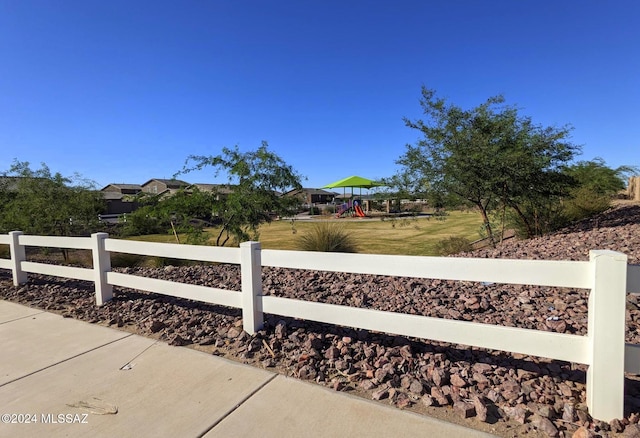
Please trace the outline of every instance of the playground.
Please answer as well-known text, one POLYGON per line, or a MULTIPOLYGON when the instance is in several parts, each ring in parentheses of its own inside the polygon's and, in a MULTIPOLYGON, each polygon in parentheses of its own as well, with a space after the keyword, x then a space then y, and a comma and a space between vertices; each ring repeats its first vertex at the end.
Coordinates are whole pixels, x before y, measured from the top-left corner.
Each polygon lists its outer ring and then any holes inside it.
POLYGON ((365 211, 369 212, 368 204, 363 211, 362 188, 369 189, 376 187, 383 186, 381 183, 359 176, 350 176, 329 184, 323 187, 332 189, 339 188, 343 188, 343 194, 342 198, 344 202, 336 206, 335 218, 344 218, 348 217, 355 218, 363 218, 367 217, 365 211), (354 189, 356 188, 360 189, 360 198, 354 198, 354 189), (346 188, 351 188, 351 196, 347 198, 346 188))

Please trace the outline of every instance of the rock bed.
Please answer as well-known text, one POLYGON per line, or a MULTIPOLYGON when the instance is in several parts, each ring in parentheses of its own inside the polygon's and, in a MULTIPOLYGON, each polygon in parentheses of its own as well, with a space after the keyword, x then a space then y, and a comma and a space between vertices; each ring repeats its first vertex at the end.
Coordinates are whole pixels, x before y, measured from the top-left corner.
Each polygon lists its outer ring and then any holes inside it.
MULTIPOLYGON (((319 383, 339 391, 352 391, 405 409, 420 410, 442 407, 461 418, 474 418, 468 425, 520 423, 519 433, 538 433, 553 436, 640 436, 640 383, 631 375, 626 382, 625 417, 606 423, 592 420, 585 408, 585 366, 443 343, 427 341, 267 315, 264 329, 252 336, 243 331, 240 310, 204 304, 176 298, 117 288, 113 300, 99 308, 95 306, 92 283, 33 275, 28 284, 14 288, 7 270, 0 274, 0 297, 87 321, 120 327, 163 340, 173 345, 189 345, 260 367, 271 368, 290 376, 319 383)), ((541 287, 483 284, 269 268, 263 268, 264 294, 365 308, 576 334, 586 335, 588 291, 541 287)), ((628 253, 630 263, 640 263, 640 207, 630 206, 613 210, 593 221, 579 224, 572 229, 534 240, 506 243, 498 249, 479 251, 466 256, 587 260, 589 249, 614 249, 628 253)), ((123 268, 119 272, 240 291, 239 267, 229 265, 158 268, 123 268)), ((640 343, 640 315, 636 296, 629 295, 627 309, 627 342, 640 343)), ((496 433, 513 434, 497 427, 496 433)))

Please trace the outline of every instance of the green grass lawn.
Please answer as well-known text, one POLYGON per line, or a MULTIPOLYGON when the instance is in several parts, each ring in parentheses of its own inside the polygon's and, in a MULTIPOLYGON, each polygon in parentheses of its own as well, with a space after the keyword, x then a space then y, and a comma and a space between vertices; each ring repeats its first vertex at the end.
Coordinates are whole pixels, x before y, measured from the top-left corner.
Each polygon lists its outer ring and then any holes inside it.
MULTIPOLYGON (((358 245, 358 252, 374 254, 415 255, 437 255, 436 246, 439 240, 454 236, 467 238, 471 241, 478 239, 481 222, 481 216, 475 212, 453 211, 443 221, 435 218, 400 218, 393 220, 370 219, 354 220, 327 218, 326 220, 340 224, 346 231, 354 236, 358 245)), ((297 250, 297 238, 313 227, 314 222, 302 220, 292 222, 282 220, 263 225, 260 229, 260 240, 264 249, 280 249, 297 250)), ((171 234, 155 235, 139 236, 131 239, 147 241, 176 243, 175 237, 171 234)), ((217 229, 209 229, 211 241, 215 241, 217 229)), ((179 236, 182 242, 186 241, 186 236, 179 236)))

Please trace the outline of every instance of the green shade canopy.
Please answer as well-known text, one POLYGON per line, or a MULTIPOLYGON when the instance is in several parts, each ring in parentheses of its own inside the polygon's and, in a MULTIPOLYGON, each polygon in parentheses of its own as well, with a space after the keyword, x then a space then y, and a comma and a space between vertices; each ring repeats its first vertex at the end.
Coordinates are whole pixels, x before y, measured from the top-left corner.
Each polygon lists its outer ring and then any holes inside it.
POLYGON ((346 187, 357 188, 369 188, 381 186, 384 184, 369 179, 358 176, 350 176, 340 180, 327 185, 322 188, 337 188, 341 187, 346 188, 346 187))

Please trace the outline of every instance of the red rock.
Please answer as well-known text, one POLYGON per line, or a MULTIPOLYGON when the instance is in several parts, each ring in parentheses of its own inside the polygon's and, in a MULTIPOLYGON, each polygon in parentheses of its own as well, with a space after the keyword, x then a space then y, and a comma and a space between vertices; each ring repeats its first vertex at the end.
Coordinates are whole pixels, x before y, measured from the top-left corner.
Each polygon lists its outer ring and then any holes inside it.
POLYGON ((381 383, 384 382, 387 378, 388 374, 387 370, 386 370, 382 368, 379 368, 375 370, 374 375, 375 379, 379 382, 381 383))
POLYGON ((468 386, 468 382, 458 374, 457 373, 450 376, 450 383, 454 386, 461 388, 468 386))
POLYGON ((286 336, 286 323, 283 321, 279 321, 276 325, 274 331, 276 338, 281 339, 285 338, 286 336))
POLYGON ((310 380, 314 379, 317 375, 315 368, 308 365, 304 365, 299 369, 298 373, 298 377, 301 379, 306 380, 310 380))
POLYGON ((558 386, 563 396, 568 397, 572 397, 573 395, 571 388, 566 384, 564 383, 560 383, 558 386))
POLYGON ((411 406, 413 403, 406 394, 400 393, 399 392, 396 402, 396 406, 401 409, 403 409, 411 406))
POLYGON ((421 399, 423 405, 429 407, 434 405, 435 404, 435 400, 434 399, 431 395, 425 394, 421 399))
POLYGON ((482 399, 478 396, 474 396, 473 395, 472 400, 478 420, 485 422, 487 419, 487 413, 488 411, 486 405, 482 399))
POLYGON ((164 322, 156 320, 154 320, 149 327, 149 329, 152 333, 156 333, 163 329, 166 326, 164 322))
POLYGON ((371 380, 363 380, 358 384, 360 388, 366 391, 372 390, 372 389, 376 388, 377 385, 371 380))
POLYGON ((521 424, 525 424, 526 420, 527 412, 523 406, 519 405, 514 407, 507 406, 503 407, 503 410, 509 418, 521 424))
POLYGON ((443 393, 441 388, 436 387, 432 387, 431 390, 431 395, 440 406, 446 406, 450 404, 451 402, 450 397, 446 395, 443 393))
POLYGON ((419 395, 423 394, 424 388, 422 384, 419 380, 415 379, 413 379, 409 387, 409 391, 414 394, 419 395))
POLYGON ((372 395, 372 399, 375 400, 381 400, 387 398, 389 395, 389 389, 387 388, 383 388, 379 390, 374 392, 372 395))
POLYGON ((572 434, 572 438, 593 438, 597 435, 596 434, 583 426, 581 426, 572 434))
POLYGON ((624 430, 624 426, 620 420, 618 419, 614 419, 609 422, 610 427, 613 432, 619 433, 623 431, 624 430))
POLYGON ((441 368, 437 368, 433 370, 432 377, 433 382, 439 387, 445 385, 449 381, 449 377, 447 372, 443 369, 441 368))
POLYGON ((591 416, 586 412, 580 409, 576 410, 576 412, 578 419, 578 423, 582 425, 587 425, 589 424, 591 420, 591 416))
POLYGON ((571 423, 575 421, 576 417, 574 405, 570 403, 565 403, 563 407, 563 410, 562 419, 567 422, 571 423))
POLYGON ((640 426, 637 424, 631 424, 627 426, 626 427, 622 435, 623 438, 640 438, 640 426))
POLYGON ((328 359, 335 359, 340 356, 340 351, 334 346, 328 347, 324 354, 324 357, 328 359))
POLYGON ((505 399, 510 400, 515 400, 519 396, 521 389, 520 385, 516 382, 512 380, 507 380, 501 385, 502 391, 502 395, 505 399))
POLYGON ((482 363, 478 362, 480 363, 476 363, 472 366, 473 370, 480 374, 485 374, 491 371, 493 368, 490 364, 482 363))
POLYGON ((538 415, 534 415, 532 419, 532 424, 539 430, 546 434, 550 437, 555 437, 559 436, 559 432, 555 425, 548 418, 542 417, 538 415))
POLYGON ((462 401, 454 403, 453 408, 462 418, 468 418, 472 417, 476 415, 475 407, 474 404, 462 401))

